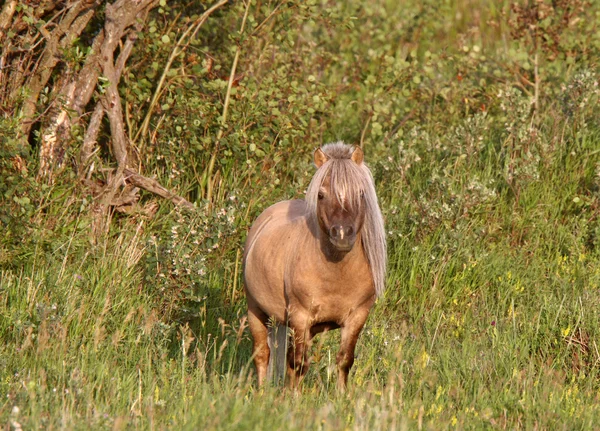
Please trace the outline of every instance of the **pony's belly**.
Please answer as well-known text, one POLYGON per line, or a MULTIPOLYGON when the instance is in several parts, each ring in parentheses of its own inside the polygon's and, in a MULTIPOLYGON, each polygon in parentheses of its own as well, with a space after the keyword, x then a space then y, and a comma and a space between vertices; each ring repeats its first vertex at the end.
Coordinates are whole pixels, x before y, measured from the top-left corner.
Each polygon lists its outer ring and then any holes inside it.
POLYGON ((312 310, 308 309, 311 319, 312 325, 336 323, 339 326, 343 325, 344 321, 357 310, 365 308, 370 309, 374 302, 374 295, 369 296, 358 301, 354 300, 350 300, 346 297, 330 297, 328 301, 322 300, 317 304, 313 305, 312 310))

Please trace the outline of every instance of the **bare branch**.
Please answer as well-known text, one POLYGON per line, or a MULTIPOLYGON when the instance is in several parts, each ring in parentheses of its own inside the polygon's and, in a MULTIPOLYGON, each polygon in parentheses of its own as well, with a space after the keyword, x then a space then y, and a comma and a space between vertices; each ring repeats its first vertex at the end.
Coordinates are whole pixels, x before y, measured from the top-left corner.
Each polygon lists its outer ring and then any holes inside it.
MULTIPOLYGON (((69 80, 59 92, 60 107, 56 109, 43 133, 40 148, 40 168, 39 175, 51 179, 52 169, 61 167, 61 160, 55 160, 55 156, 64 153, 69 140, 69 135, 72 125, 71 118, 72 112, 77 113, 76 123, 92 96, 101 72, 106 76, 109 84, 101 101, 110 120, 112 149, 121 173, 127 164, 129 147, 123 123, 123 116, 118 89, 120 78, 135 41, 149 10, 156 4, 155 0, 147 0, 139 2, 131 0, 119 0, 111 5, 107 5, 105 27, 95 38, 92 45, 92 54, 87 57, 84 66, 76 78, 69 80), (114 52, 123 36, 133 26, 136 31, 130 31, 126 40, 120 51, 116 66, 114 59, 114 52)), ((78 170, 81 175, 93 150, 100 127, 100 123, 103 115, 102 111, 96 111, 93 117, 94 121, 81 149, 80 161, 84 163, 78 170)), ((61 47, 69 45, 72 41, 72 35, 82 32, 94 11, 88 10, 74 20, 72 18, 73 8, 62 22, 72 22, 72 29, 60 42, 61 47)))
POLYGON ((59 50, 71 45, 84 29, 94 13, 95 8, 99 5, 100 0, 95 0, 92 2, 87 2, 81 1, 75 4, 69 11, 57 27, 50 34, 50 38, 47 43, 39 65, 27 84, 30 92, 29 96, 23 104, 22 113, 24 118, 21 130, 21 136, 24 137, 28 136, 32 126, 35 114, 37 101, 41 92, 50 78, 55 67, 59 61, 59 50), (79 16, 82 11, 83 15, 79 16))
POLYGON ((83 110, 90 100, 96 87, 100 71, 99 61, 100 49, 104 41, 104 33, 102 30, 94 39, 91 49, 92 53, 86 59, 85 63, 78 76, 76 84, 77 90, 73 101, 71 107, 78 115, 82 114, 83 110))
POLYGON ((92 155, 97 142, 97 138, 100 130, 102 119, 104 116, 104 110, 102 104, 98 102, 90 118, 79 155, 78 174, 81 179, 85 174, 89 160, 92 155))
POLYGON ((188 201, 184 198, 177 195, 164 187, 157 181, 153 179, 145 177, 129 169, 125 169, 125 175, 124 179, 135 186, 146 190, 158 195, 159 196, 169 200, 176 205, 180 205, 194 211, 196 210, 193 204, 188 201))
MULTIPOLYGON (((102 104, 98 103, 95 108, 88 124, 82 147, 80 151, 78 171, 80 178, 84 175, 89 159, 93 153, 101 126, 101 122, 104 115, 104 110, 102 104)), ((79 113, 89 101, 98 79, 99 74, 97 68, 90 67, 89 72, 83 76, 84 70, 82 70, 80 78, 81 86, 72 108, 79 113), (84 80, 85 76, 95 73, 95 79, 93 85, 89 85, 89 81, 84 80), (89 91, 89 95, 81 94, 89 91)), ((131 32, 124 45, 120 53, 116 63, 116 75, 121 76, 126 62, 131 52, 134 43, 137 37, 134 32, 131 32)), ((104 41, 103 32, 101 40, 104 41)))
MULTIPOLYGON (((105 41, 101 49, 101 65, 103 73, 108 80, 108 84, 103 100, 103 104, 110 122, 113 152, 121 172, 127 165, 129 143, 126 136, 123 121, 123 113, 118 88, 120 76, 114 62, 114 51, 125 30, 135 23, 136 17, 144 18, 148 11, 156 2, 152 0, 139 1, 127 0, 120 0, 106 7, 105 41)), ((125 64, 124 60, 120 63, 125 64)))

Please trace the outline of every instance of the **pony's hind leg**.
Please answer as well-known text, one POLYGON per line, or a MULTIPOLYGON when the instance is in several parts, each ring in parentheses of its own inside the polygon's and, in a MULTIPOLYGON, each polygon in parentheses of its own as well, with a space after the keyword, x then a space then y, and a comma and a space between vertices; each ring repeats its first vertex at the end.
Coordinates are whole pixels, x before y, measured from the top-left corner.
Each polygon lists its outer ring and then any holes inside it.
POLYGON ((251 334, 253 338, 253 357, 257 373, 258 385, 259 387, 263 385, 267 375, 267 371, 270 354, 270 350, 268 344, 268 332, 267 323, 268 319, 265 313, 256 307, 249 306, 248 311, 248 323, 251 334))
POLYGON ((341 392, 345 391, 349 372, 354 362, 355 347, 359 336, 368 316, 369 308, 359 308, 347 318, 341 327, 341 342, 340 349, 337 355, 336 360, 338 368, 338 378, 337 387, 341 392))

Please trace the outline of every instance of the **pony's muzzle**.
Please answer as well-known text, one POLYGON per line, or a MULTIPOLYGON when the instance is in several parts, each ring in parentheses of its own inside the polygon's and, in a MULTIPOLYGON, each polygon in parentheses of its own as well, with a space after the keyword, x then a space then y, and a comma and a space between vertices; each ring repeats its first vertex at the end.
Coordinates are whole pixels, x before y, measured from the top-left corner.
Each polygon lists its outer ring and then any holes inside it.
POLYGON ((329 237, 332 244, 340 251, 349 251, 353 247, 356 237, 356 235, 352 226, 335 225, 330 228, 329 233, 329 237))

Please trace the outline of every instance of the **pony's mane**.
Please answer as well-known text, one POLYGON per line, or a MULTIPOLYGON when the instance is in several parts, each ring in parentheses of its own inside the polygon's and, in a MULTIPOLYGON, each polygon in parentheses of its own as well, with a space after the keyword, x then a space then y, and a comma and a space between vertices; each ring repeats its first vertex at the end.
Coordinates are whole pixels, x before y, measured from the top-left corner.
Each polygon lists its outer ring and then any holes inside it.
POLYGON ((313 226, 317 226, 317 204, 319 190, 325 179, 330 175, 331 189, 341 204, 353 207, 361 203, 361 193, 364 197, 365 213, 365 220, 361 232, 362 244, 370 266, 377 296, 381 296, 384 290, 387 261, 387 248, 383 218, 378 203, 372 175, 370 170, 364 162, 358 165, 351 159, 354 147, 340 142, 324 145, 321 150, 328 156, 328 160, 317 170, 307 190, 305 199, 308 209, 308 215, 313 226))

